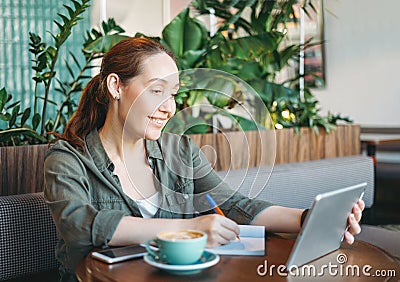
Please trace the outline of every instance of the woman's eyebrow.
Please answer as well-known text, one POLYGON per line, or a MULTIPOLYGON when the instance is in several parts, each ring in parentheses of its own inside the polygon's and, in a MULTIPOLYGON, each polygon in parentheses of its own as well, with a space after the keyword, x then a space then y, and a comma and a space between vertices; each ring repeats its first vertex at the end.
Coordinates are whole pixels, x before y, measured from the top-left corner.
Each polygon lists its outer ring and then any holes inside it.
MULTIPOLYGON (((147 83, 148 84, 150 84, 156 82, 162 82, 164 84, 168 84, 169 82, 168 80, 161 78, 151 78, 153 79, 149 79, 147 83)), ((173 87, 178 87, 180 86, 179 82, 173 87)))
POLYGON ((166 79, 158 78, 152 78, 148 80, 148 83, 157 82, 155 81, 160 81, 165 83, 168 82, 166 79))

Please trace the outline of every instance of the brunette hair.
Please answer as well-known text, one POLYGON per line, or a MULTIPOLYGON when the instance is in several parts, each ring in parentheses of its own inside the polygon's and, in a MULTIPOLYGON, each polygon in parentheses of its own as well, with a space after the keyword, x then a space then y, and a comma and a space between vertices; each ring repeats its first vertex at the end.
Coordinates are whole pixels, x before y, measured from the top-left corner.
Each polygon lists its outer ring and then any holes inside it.
POLYGON ((174 59, 173 53, 159 43, 153 40, 145 38, 129 38, 120 42, 111 48, 103 57, 101 66, 100 73, 93 77, 84 89, 77 110, 71 118, 66 126, 64 133, 56 138, 68 141, 72 146, 85 152, 85 144, 84 139, 88 133, 95 129, 101 128, 104 124, 111 98, 107 89, 107 76, 112 73, 118 74, 122 84, 126 84, 130 79, 142 73, 143 69, 143 61, 150 56, 162 53, 166 53, 174 59))

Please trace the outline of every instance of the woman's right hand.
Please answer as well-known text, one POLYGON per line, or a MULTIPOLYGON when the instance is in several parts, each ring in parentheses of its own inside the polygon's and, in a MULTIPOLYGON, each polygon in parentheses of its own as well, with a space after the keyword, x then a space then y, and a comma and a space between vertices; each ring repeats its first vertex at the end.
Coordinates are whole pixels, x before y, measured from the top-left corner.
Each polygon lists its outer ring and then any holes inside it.
POLYGON ((214 247, 226 244, 233 240, 235 240, 239 234, 239 227, 237 223, 226 217, 216 214, 212 214, 210 215, 206 215, 194 218, 190 220, 192 225, 191 228, 203 231, 207 233, 208 237, 207 243, 207 247, 214 247))

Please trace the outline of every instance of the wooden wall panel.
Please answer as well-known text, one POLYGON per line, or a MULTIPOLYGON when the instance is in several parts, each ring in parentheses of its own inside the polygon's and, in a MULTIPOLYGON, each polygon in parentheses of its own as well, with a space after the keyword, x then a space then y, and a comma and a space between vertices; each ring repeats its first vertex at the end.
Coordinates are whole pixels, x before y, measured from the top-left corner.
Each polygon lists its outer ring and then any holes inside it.
MULTIPOLYGON (((328 134, 321 128, 318 135, 314 131, 307 128, 302 128, 300 137, 293 129, 285 129, 273 131, 263 131, 233 132, 214 134, 189 135, 198 146, 203 147, 207 157, 211 162, 216 170, 236 169, 260 166, 322 159, 360 154, 360 125, 340 125, 337 129, 328 134)), ((6 147, 0 147, 0 194, 4 195, 37 192, 43 191, 43 163, 47 145, 36 145, 34 146, 6 147)))
POLYGON ((195 135, 189 135, 199 147, 206 145, 211 146, 217 153, 213 160, 215 162, 214 169, 221 170, 234 169, 252 167, 262 164, 266 165, 299 162, 329 158, 347 156, 360 154, 360 125, 338 125, 336 130, 326 133, 324 129, 320 128, 318 134, 313 130, 309 128, 301 128, 299 136, 294 129, 284 129, 266 132, 235 132, 215 134, 204 134, 201 139, 195 135), (275 161, 271 160, 275 154, 275 161), (259 155, 265 153, 263 157, 259 155))
POLYGON ((43 170, 44 156, 47 150, 48 145, 32 145, 30 146, 6 147, 0 147, 0 185, 1 183, 0 191, 0 195, 24 194, 25 193, 39 192, 43 191, 43 170))

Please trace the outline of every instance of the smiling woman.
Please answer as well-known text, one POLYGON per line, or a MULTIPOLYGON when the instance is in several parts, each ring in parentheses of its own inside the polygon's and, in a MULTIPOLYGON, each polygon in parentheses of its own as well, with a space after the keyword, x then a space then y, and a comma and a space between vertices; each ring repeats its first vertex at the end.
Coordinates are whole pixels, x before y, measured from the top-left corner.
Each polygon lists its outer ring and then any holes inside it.
MULTIPOLYGON (((117 115, 126 118, 130 107, 136 99, 146 87, 147 81, 156 77, 152 70, 155 64, 151 57, 159 55, 163 60, 157 67, 161 72, 157 74, 161 78, 174 72, 178 76, 176 67, 173 59, 173 55, 160 44, 149 44, 150 40, 140 39, 132 39, 123 41, 110 50, 104 57, 102 63, 100 73, 93 78, 86 87, 83 93, 80 104, 76 112, 69 122, 63 135, 59 136, 59 138, 70 142, 84 151, 84 138, 92 129, 99 129, 108 123, 107 118, 115 126, 117 122, 117 115), (147 60, 149 60, 149 67, 143 69, 147 60), (126 93, 131 91, 135 92, 128 95, 126 93), (126 53, 135 55, 128 57, 126 53), (131 44, 134 40, 135 44, 131 44)), ((122 131, 124 119, 118 129, 122 131)))
MULTIPOLYGON (((124 138, 129 141, 125 142, 123 146, 128 146, 133 143, 142 138, 153 140, 158 139, 165 124, 175 113, 176 107, 174 97, 179 87, 179 78, 177 66, 168 54, 158 54, 145 59, 143 69, 140 75, 130 80, 126 86, 120 84, 118 76, 110 74, 109 78, 112 88, 112 95, 121 95, 121 100, 117 103, 113 103, 110 109, 110 113, 107 118, 116 119, 104 124, 109 125, 115 130, 115 126, 119 126, 121 130, 124 125, 124 138)), ((102 131, 108 129, 103 127, 102 131)))
MULTIPOLYGON (((174 97, 178 90, 179 82, 178 69, 171 54, 160 44, 149 39, 139 38, 129 38, 115 45, 103 58, 100 73, 93 78, 85 88, 77 111, 68 124, 64 133, 50 148, 45 159, 45 183, 44 194, 51 211, 60 237, 57 247, 57 256, 61 263, 62 281, 76 281, 75 270, 77 263, 93 249, 142 243, 156 236, 159 232, 169 230, 198 230, 207 234, 207 246, 212 247, 225 244, 236 238, 239 232, 239 224, 255 224, 264 226, 271 231, 281 231, 296 232, 300 230, 300 219, 303 209, 279 207, 265 201, 246 197, 224 183, 211 166, 205 156, 189 137, 161 132, 166 123, 175 113, 174 97), (214 214, 212 208, 204 198, 209 193, 226 216, 214 214)), ((359 232, 359 222, 364 203, 354 208, 347 239, 351 242, 352 234, 359 232)))

